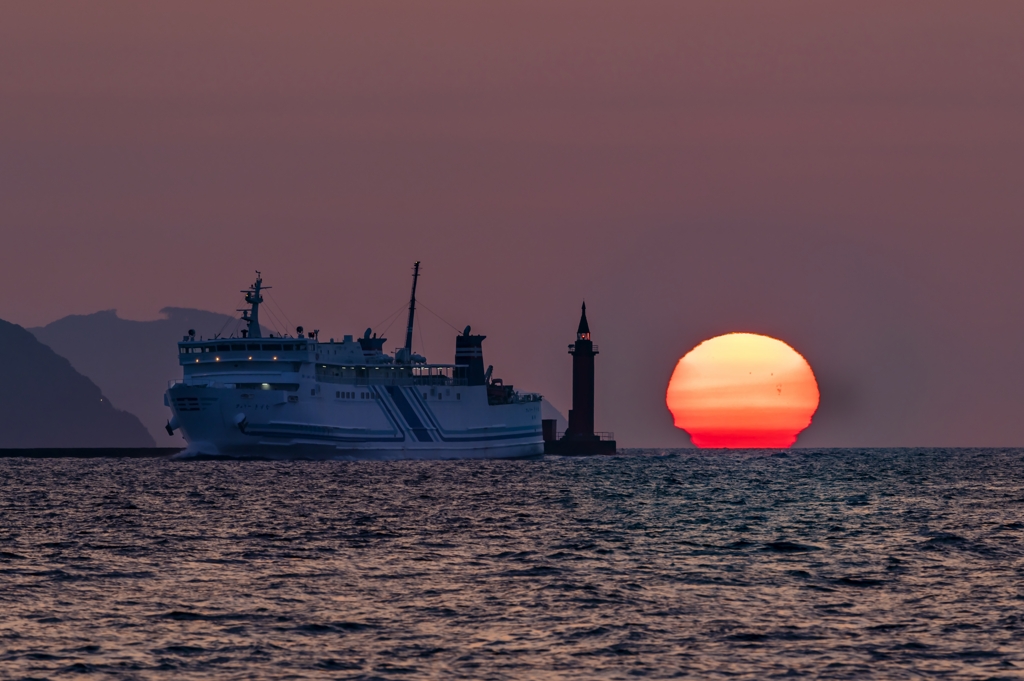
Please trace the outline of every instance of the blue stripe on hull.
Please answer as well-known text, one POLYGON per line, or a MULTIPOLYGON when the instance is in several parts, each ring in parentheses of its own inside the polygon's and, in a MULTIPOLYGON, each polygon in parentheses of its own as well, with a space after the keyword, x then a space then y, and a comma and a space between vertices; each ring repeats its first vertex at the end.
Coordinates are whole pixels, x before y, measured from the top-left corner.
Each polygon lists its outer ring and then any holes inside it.
POLYGON ((293 442, 287 443, 260 442, 240 445, 214 445, 210 443, 191 443, 187 451, 179 454, 177 458, 187 458, 198 455, 228 456, 246 458, 341 460, 368 460, 387 461, 413 459, 428 460, 524 458, 542 455, 543 443, 518 443, 505 445, 449 449, 437 442, 431 447, 419 445, 391 448, 382 447, 360 448, 313 442, 293 442))
POLYGON ((539 436, 542 432, 538 429, 525 427, 516 428, 517 432, 500 435, 478 435, 446 436, 446 431, 441 425, 425 401, 420 398, 419 393, 414 391, 413 394, 419 408, 430 423, 441 442, 450 442, 454 443, 461 442, 489 441, 507 439, 515 439, 539 436))
POLYGON ((429 432, 424 426, 403 393, 401 387, 395 386, 386 386, 387 391, 398 408, 403 417, 410 426, 413 434, 420 442, 433 442, 429 432))
POLYGON ((261 437, 288 437, 313 438, 336 442, 360 443, 365 442, 377 442, 381 443, 402 442, 405 438, 400 434, 396 436, 379 432, 353 433, 348 429, 338 427, 283 423, 278 422, 250 425, 244 434, 261 437))

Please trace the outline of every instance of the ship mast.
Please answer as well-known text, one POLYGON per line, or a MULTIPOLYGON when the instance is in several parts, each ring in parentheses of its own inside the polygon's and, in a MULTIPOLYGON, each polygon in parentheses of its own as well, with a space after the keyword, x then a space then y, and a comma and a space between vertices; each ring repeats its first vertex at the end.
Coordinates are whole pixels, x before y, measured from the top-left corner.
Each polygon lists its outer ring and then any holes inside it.
POLYGON ((420 261, 416 261, 414 265, 413 282, 410 302, 406 337, 404 349, 406 350, 406 356, 411 357, 413 334, 416 296, 416 289, 419 272, 420 261))
POLYGON ((245 302, 251 306, 251 308, 237 310, 242 313, 241 319, 247 323, 247 336, 250 338, 262 338, 258 315, 259 305, 264 301, 260 294, 262 290, 272 288, 262 286, 261 271, 256 271, 257 278, 253 286, 248 289, 240 292, 245 293, 245 302))

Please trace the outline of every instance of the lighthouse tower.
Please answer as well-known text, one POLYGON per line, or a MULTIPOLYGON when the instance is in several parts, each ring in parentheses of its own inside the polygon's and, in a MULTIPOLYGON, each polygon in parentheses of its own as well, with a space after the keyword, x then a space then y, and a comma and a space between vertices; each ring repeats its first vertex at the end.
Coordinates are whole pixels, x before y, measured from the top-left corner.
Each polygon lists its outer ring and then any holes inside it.
POLYGON ((589 326, 586 316, 585 301, 582 306, 581 318, 578 326, 576 342, 569 346, 569 352, 573 357, 573 375, 572 408, 569 412, 569 418, 566 436, 575 439, 595 439, 594 431, 595 365, 594 357, 599 353, 591 340, 589 326))
POLYGON ((566 455, 615 454, 616 443, 610 434, 594 432, 595 379, 595 357, 599 350, 592 340, 584 302, 574 344, 569 345, 569 353, 573 358, 573 374, 572 407, 568 416, 568 427, 562 439, 556 439, 554 420, 542 422, 545 437, 545 452, 566 455))

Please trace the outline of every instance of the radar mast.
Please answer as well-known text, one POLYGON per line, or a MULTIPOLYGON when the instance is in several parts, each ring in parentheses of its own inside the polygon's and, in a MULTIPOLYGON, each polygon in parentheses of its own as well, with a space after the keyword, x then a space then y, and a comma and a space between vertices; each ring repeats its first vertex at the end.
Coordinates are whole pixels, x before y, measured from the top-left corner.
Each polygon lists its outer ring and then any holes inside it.
POLYGON ((241 320, 247 323, 247 336, 250 338, 262 338, 259 321, 259 306, 263 301, 260 291, 271 288, 262 286, 261 271, 256 271, 257 278, 254 284, 248 289, 241 291, 245 296, 245 302, 251 306, 250 308, 243 308, 236 311, 242 312, 241 320))

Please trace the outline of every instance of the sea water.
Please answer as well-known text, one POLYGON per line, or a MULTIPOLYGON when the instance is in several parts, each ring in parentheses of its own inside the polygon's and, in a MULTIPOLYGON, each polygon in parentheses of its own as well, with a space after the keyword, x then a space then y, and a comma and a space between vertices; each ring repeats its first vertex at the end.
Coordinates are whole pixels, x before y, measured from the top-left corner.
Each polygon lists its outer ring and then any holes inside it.
POLYGON ((760 679, 771 678, 1024 678, 1024 451, 915 449, 760 452, 635 451, 607 458, 415 462, 306 462, 30 459, 0 459, 0 678, 227 679, 610 679, 645 678, 760 679))

